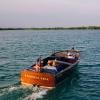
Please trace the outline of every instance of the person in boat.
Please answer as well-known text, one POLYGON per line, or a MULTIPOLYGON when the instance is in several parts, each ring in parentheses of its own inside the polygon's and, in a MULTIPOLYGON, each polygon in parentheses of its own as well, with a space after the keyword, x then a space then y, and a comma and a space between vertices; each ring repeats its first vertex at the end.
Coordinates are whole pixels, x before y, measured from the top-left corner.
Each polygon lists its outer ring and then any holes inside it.
POLYGON ((40 72, 41 67, 40 66, 37 62, 36 65, 34 67, 36 72, 40 72))
POLYGON ((41 68, 43 64, 43 60, 41 60, 41 57, 39 57, 36 62, 36 65, 34 67, 36 72, 40 72, 41 68))
POLYGON ((48 62, 48 66, 51 67, 55 67, 57 64, 57 60, 56 59, 54 60, 49 60, 48 62))
POLYGON ((42 63, 40 62, 42 62, 41 57, 41 56, 37 59, 36 63, 37 63, 41 66, 42 63))
POLYGON ((56 65, 55 60, 48 60, 48 65, 43 68, 45 69, 49 69, 57 71, 56 66, 55 68, 56 65))
POLYGON ((48 61, 48 66, 52 66, 53 65, 53 61, 51 60, 48 61))

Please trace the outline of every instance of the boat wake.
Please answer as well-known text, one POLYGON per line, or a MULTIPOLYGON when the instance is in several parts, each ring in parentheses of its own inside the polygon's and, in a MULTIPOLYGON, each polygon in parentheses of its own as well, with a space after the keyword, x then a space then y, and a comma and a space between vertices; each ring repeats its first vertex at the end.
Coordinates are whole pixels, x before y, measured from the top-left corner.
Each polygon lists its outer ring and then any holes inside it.
POLYGON ((43 98, 43 96, 47 94, 48 89, 41 88, 36 86, 31 87, 27 87, 20 85, 14 85, 6 87, 0 89, 0 100, 9 100, 7 99, 11 100, 15 99, 13 100, 35 100, 39 98, 43 98))
POLYGON ((33 88, 33 93, 29 95, 25 98, 23 99, 26 100, 36 100, 38 98, 43 98, 43 96, 47 94, 48 89, 38 88, 36 90, 36 87, 33 88))

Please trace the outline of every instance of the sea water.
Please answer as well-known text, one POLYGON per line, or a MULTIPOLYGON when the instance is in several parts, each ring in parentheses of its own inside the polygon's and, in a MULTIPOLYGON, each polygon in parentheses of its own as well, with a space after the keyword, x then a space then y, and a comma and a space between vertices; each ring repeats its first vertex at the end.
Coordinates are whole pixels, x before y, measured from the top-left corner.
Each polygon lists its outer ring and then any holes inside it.
POLYGON ((100 100, 100 30, 13 30, 11 31, 0 31, 0 100, 100 100), (73 72, 69 74, 63 82, 56 88, 52 90, 49 90, 41 88, 36 89, 36 87, 29 88, 20 85, 20 73, 21 71, 24 67, 32 65, 39 56, 42 55, 42 57, 46 57, 57 50, 64 50, 69 49, 73 46, 79 50, 81 51, 81 57, 79 65, 77 66, 73 72))

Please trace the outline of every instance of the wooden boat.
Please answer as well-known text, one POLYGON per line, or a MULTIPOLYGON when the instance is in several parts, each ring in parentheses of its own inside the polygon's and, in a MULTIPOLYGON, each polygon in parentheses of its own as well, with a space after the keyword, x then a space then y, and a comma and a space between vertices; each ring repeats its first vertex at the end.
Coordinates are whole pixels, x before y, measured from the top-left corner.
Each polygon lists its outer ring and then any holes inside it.
POLYGON ((41 59, 41 57, 38 59, 37 60, 35 64, 34 64, 30 67, 26 68, 21 71, 21 84, 26 85, 36 85, 47 88, 53 88, 55 87, 65 79, 68 72, 69 71, 77 65, 80 59, 80 51, 76 50, 75 51, 73 47, 71 50, 67 50, 61 51, 56 52, 47 57, 43 59, 41 59))

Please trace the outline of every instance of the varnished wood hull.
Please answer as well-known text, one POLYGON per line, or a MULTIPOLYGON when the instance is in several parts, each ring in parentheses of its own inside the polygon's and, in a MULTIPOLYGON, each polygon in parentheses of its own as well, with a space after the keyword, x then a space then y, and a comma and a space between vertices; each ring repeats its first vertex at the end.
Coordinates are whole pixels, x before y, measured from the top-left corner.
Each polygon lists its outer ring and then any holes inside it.
POLYGON ((21 84, 26 85, 37 85, 47 87, 55 87, 55 77, 51 74, 47 73, 43 73, 35 72, 27 70, 22 70, 21 75, 21 84))
POLYGON ((21 84, 25 85, 29 85, 27 86, 32 85, 37 85, 47 88, 54 88, 55 87, 65 79, 68 72, 70 72, 70 70, 71 70, 77 65, 79 61, 76 62, 76 63, 70 66, 68 67, 70 68, 66 68, 63 72, 56 74, 58 75, 53 75, 49 73, 45 73, 35 72, 28 70, 22 70, 21 73, 21 84))
POLYGON ((21 84, 26 85, 37 85, 47 88, 53 88, 55 87, 64 80, 67 76, 67 75, 70 71, 71 70, 77 65, 79 61, 80 55, 79 51, 73 50, 66 50, 68 51, 63 51, 57 52, 53 54, 42 60, 42 62, 41 64, 41 60, 37 60, 37 63, 33 65, 28 69, 27 68, 22 70, 21 73, 21 84), (68 55, 68 53, 72 54, 71 53, 74 55, 68 55), (51 63, 52 61, 52 65, 51 63), (72 58, 69 58, 70 57, 72 58))

